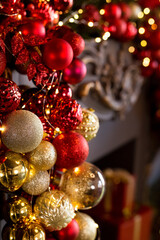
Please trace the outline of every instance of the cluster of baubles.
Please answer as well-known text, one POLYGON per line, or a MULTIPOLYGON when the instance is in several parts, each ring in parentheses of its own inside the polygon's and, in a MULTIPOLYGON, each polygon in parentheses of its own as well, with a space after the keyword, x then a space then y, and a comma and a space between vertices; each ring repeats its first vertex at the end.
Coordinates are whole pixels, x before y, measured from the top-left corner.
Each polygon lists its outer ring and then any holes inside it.
POLYGON ((31 239, 38 240, 52 239, 63 240, 95 240, 97 233, 97 224, 87 215, 77 211, 93 207, 98 204, 104 194, 105 184, 101 171, 94 165, 86 162, 89 152, 88 141, 95 137, 99 127, 99 120, 92 110, 83 109, 72 96, 72 91, 69 84, 78 84, 86 75, 86 66, 77 56, 81 54, 84 48, 84 41, 81 36, 68 27, 55 26, 58 20, 58 15, 66 11, 72 6, 73 2, 60 0, 47 2, 38 0, 26 1, 22 5, 20 0, 15 1, 9 0, 6 5, 2 0, 1 7, 1 13, 8 13, 0 27, 1 36, 0 41, 0 57, 2 61, 0 68, 0 93, 1 97, 0 108, 0 184, 1 192, 8 192, 8 199, 3 202, 4 206, 1 217, 6 219, 7 223, 2 232, 2 240, 27 240, 31 239), (23 87, 19 88, 9 77, 8 67, 13 67, 22 74, 27 74, 28 78, 34 82, 37 87, 28 89, 23 87), (5 47, 9 42, 11 46, 9 54, 5 47), (22 10, 27 14, 22 15, 22 10))
POLYGON ((108 3, 103 6, 100 10, 95 6, 91 4, 85 6, 83 10, 82 19, 86 21, 89 27, 93 26, 92 25, 96 27, 97 25, 102 31, 103 39, 106 40, 107 33, 110 33, 112 37, 118 40, 118 41, 122 41, 126 42, 131 40, 136 36, 137 32, 136 26, 129 20, 134 18, 134 12, 132 12, 133 7, 124 2, 119 2, 121 3, 108 3))
POLYGON ((160 76, 160 23, 159 8, 158 10, 157 7, 154 9, 148 14, 143 16, 143 22, 139 24, 138 38, 139 42, 138 47, 137 45, 136 50, 134 53, 137 58, 142 61, 142 65, 141 69, 142 75, 146 76, 144 77, 149 77, 153 76, 154 78, 159 80, 160 76))

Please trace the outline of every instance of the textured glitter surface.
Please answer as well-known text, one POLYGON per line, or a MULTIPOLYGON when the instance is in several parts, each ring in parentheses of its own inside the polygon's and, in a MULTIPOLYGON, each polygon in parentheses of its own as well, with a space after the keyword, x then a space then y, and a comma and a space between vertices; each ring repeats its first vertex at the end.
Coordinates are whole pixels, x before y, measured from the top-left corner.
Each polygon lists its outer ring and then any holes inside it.
POLYGON ((81 107, 77 102, 77 101, 71 98, 67 97, 62 97, 58 99, 56 99, 56 104, 52 107, 54 108, 50 108, 50 114, 48 117, 49 120, 54 127, 57 127, 61 129, 59 130, 70 130, 74 129, 81 123, 82 119, 82 111, 81 107))
POLYGON ((27 154, 27 159, 28 157, 29 162, 33 164, 37 170, 41 170, 43 171, 48 170, 53 167, 53 166, 55 163, 57 158, 57 154, 56 150, 52 144, 50 142, 46 141, 42 141, 36 149, 35 149, 31 152, 27 154))
POLYGON ((78 222, 80 230, 78 237, 77 236, 76 240, 95 240, 96 238, 97 232, 97 228, 98 226, 90 216, 86 214, 78 212, 76 215, 75 220, 78 222))
POLYGON ((85 162, 80 166, 73 169, 67 170, 63 175, 60 184, 60 190, 64 191, 70 199, 75 209, 85 209, 90 208, 98 204, 102 198, 105 190, 105 181, 101 171, 95 166, 93 164, 85 162))
POLYGON ((57 151, 57 157, 56 166, 59 168, 65 168, 67 169, 79 166, 80 165, 86 160, 88 156, 89 150, 88 142, 85 139, 81 134, 75 132, 69 131, 70 132, 63 133, 59 135, 53 140, 53 144, 55 147, 57 151))
POLYGON ((39 118, 33 113, 29 111, 25 110, 19 110, 13 112, 9 114, 6 120, 2 126, 5 129, 2 133, 2 141, 6 147, 15 152, 21 153, 25 153, 31 151, 37 147, 40 143, 42 139, 43 135, 43 126, 39 118))
POLYGON ((0 113, 6 113, 10 112, 14 110, 18 107, 19 104, 21 99, 21 95, 19 91, 18 86, 12 81, 4 78, 0 78, 0 94, 1 98, 0 105, 0 113))
POLYGON ((25 181, 27 177, 28 173, 28 163, 26 159, 20 154, 12 152, 8 151, 10 152, 6 152, 5 157, 7 158, 5 162, 2 164, 0 164, 0 183, 4 186, 10 191, 15 191, 19 189, 25 181))
POLYGON ((46 191, 49 186, 50 180, 50 176, 47 171, 39 171, 31 180, 26 182, 26 183, 23 184, 22 189, 27 193, 31 195, 38 195, 46 191))
POLYGON ((85 137, 86 140, 89 141, 95 137, 96 137, 96 135, 99 129, 99 120, 97 116, 91 111, 87 109, 82 109, 83 117, 83 119, 79 126, 78 125, 75 131, 79 133, 84 137, 85 137))
POLYGON ((66 196, 64 192, 58 190, 54 190, 52 191, 43 193, 43 194, 36 199, 36 202, 34 207, 34 211, 36 216, 41 222, 49 231, 60 230, 68 225, 74 217, 75 216, 74 209, 68 197, 66 196))

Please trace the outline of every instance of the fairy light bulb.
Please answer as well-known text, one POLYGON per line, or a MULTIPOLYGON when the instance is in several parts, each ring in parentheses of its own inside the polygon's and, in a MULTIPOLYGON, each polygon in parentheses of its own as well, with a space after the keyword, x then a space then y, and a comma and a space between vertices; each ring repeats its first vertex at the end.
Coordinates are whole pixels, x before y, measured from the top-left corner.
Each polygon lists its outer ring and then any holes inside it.
POLYGON ((145 28, 144 27, 140 27, 138 31, 140 35, 141 34, 144 34, 145 32, 145 28))
POLYGON ((143 11, 145 15, 148 15, 150 13, 150 9, 149 8, 145 8, 143 11))
POLYGON ((144 14, 141 10, 138 14, 138 18, 141 19, 144 17, 144 14))
POLYGON ((110 32, 105 32, 105 33, 102 38, 104 39, 102 40, 106 40, 111 36, 110 32))
POLYGON ((83 12, 83 9, 79 9, 78 12, 80 14, 84 13, 83 12))
POLYGON ((89 23, 88 21, 88 26, 91 27, 95 26, 94 25, 94 23, 90 21, 89 23))
POLYGON ((130 46, 128 49, 128 50, 130 53, 134 53, 135 51, 135 47, 134 46, 130 46))
POLYGON ((105 14, 105 10, 103 9, 102 9, 99 11, 100 15, 104 15, 105 14))
POLYGON ((146 47, 147 45, 147 41, 146 40, 142 40, 140 44, 142 47, 146 47))
POLYGON ((95 42, 98 43, 99 43, 103 40, 99 37, 97 37, 96 39, 95 37, 95 42))
POLYGON ((150 18, 148 21, 149 24, 152 25, 156 22, 155 21, 153 18, 150 18))
POLYGON ((150 58, 146 57, 143 59, 142 65, 145 67, 148 67, 150 63, 150 58))

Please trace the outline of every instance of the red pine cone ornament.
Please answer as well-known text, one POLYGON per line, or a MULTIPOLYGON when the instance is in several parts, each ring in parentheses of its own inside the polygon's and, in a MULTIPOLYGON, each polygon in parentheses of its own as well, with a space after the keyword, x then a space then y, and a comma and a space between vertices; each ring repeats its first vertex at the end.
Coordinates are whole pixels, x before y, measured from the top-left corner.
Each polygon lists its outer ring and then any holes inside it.
POLYGON ((56 127, 60 128, 61 131, 70 130, 72 130, 76 128, 81 122, 83 117, 82 112, 81 106, 77 103, 77 101, 71 98, 67 97, 63 97, 56 99, 56 101, 51 104, 49 108, 49 114, 47 114, 48 112, 48 108, 46 114, 48 118, 48 119, 53 126, 56 127))
POLYGON ((84 137, 80 134, 75 132, 69 131, 59 135, 53 140, 53 144, 56 149, 57 153, 57 159, 56 164, 57 168, 64 168, 68 169, 76 167, 80 165, 87 159, 89 152, 89 148, 88 143, 84 137))
POLYGON ((21 95, 19 91, 18 86, 12 81, 8 79, 2 78, 1 76, 0 81, 0 94, 1 98, 0 105, 0 113, 5 114, 10 112, 16 109, 19 105, 21 99, 21 95))

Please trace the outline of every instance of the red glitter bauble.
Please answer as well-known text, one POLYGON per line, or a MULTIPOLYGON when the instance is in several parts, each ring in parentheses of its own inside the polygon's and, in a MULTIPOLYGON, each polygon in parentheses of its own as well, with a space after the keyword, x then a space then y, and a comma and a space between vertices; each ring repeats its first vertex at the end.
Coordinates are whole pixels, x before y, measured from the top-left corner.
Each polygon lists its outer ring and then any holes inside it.
POLYGON ((19 91, 18 86, 12 81, 1 77, 0 80, 0 94, 1 98, 0 105, 0 113, 5 114, 10 112, 16 109, 19 105, 21 99, 21 95, 19 91))
POLYGON ((66 68, 64 70, 63 76, 63 80, 67 82, 67 83, 74 84, 80 83, 84 78, 86 76, 87 70, 86 66, 83 62, 83 61, 77 58, 75 58, 70 65, 66 68))
POLYGON ((85 42, 84 40, 78 33, 74 32, 69 32, 63 36, 63 39, 67 41, 71 46, 73 50, 74 56, 75 57, 81 54, 83 51, 85 47, 85 42))
POLYGON ((55 10, 65 12, 65 11, 70 9, 73 5, 73 0, 51 0, 50 2, 52 6, 53 4, 53 7, 55 10))
POLYGON ((42 116, 43 114, 43 108, 45 93, 41 91, 39 92, 40 91, 36 88, 31 88, 27 90, 22 94, 22 98, 21 105, 23 108, 24 109, 28 110, 34 113, 38 116, 42 116))
POLYGON ((1 50, 0 51, 0 75, 2 75, 6 67, 6 57, 5 53, 1 50))
POLYGON ((102 16, 105 21, 111 21, 111 20, 120 18, 122 14, 122 10, 121 10, 120 6, 117 6, 119 5, 112 3, 108 3, 110 4, 106 4, 104 7, 105 12, 103 16, 102 16))
POLYGON ((56 234, 59 240, 76 240, 79 234, 79 227, 78 223, 74 218, 67 226, 67 227, 62 229, 62 230, 56 232, 56 234))
POLYGON ((52 89, 48 91, 47 98, 47 102, 52 103, 54 102, 56 98, 67 97, 71 98, 72 96, 72 91, 68 84, 67 83, 63 83, 59 86, 55 86, 51 88, 52 89))
POLYGON ((98 22, 100 19, 100 15, 99 11, 97 7, 91 4, 87 4, 89 5, 86 5, 83 11, 82 18, 88 22, 98 22))
POLYGON ((62 70, 65 68, 72 62, 73 58, 73 51, 71 45, 66 41, 62 39, 59 39, 55 38, 53 39, 44 45, 43 52, 42 56, 44 64, 48 67, 53 70, 62 70))
POLYGON ((70 132, 63 133, 57 136, 53 141, 53 145, 55 146, 57 153, 57 157, 56 166, 59 168, 64 168, 68 169, 76 167, 80 165, 87 159, 89 152, 89 148, 88 143, 84 137, 80 134, 75 132, 69 131, 70 132))
POLYGON ((62 131, 68 130, 72 130, 76 128, 81 122, 83 117, 82 112, 81 106, 77 103, 77 101, 71 98, 67 97, 60 98, 56 99, 55 103, 51 104, 50 107, 50 113, 48 116, 48 118, 50 122, 54 127, 58 127, 62 131))
POLYGON ((44 38, 46 33, 45 27, 44 26, 42 22, 38 20, 33 20, 31 21, 30 21, 27 23, 19 27, 19 31, 21 31, 23 36, 26 37, 28 37, 28 35, 33 35, 44 38))

